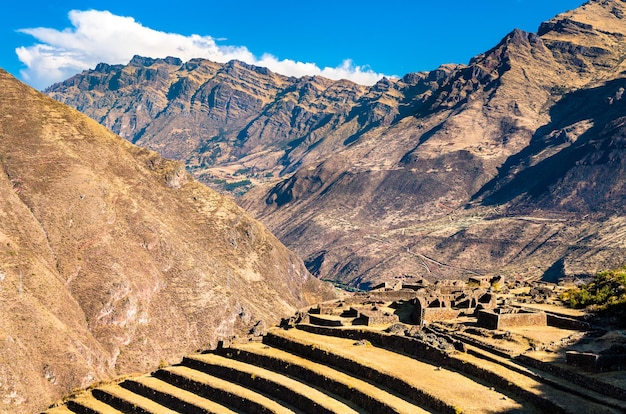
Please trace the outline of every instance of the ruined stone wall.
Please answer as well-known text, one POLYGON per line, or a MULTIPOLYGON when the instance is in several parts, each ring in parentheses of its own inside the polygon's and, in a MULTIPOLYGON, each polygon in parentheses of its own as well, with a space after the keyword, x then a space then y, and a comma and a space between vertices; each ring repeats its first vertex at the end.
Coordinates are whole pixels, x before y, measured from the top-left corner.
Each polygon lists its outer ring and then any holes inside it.
POLYGON ((499 319, 500 315, 495 313, 491 311, 480 310, 478 313, 478 317, 477 324, 482 327, 493 330, 498 329, 499 319))
POLYGON ((446 308, 424 308, 423 311, 423 321, 429 323, 429 322, 445 320, 457 318, 461 314, 462 310, 458 309, 446 308))
POLYGON ((311 314, 326 315, 332 315, 337 307, 337 305, 335 304, 318 304, 317 306, 313 307, 307 311, 311 314))
POLYGON ((362 311, 361 314, 360 319, 363 320, 364 324, 368 326, 374 325, 385 324, 390 324, 399 322, 399 317, 396 315, 388 315, 381 312, 372 312, 362 311))
POLYGON ((418 295, 414 290, 406 289, 400 290, 392 290, 376 292, 368 292, 367 300, 373 301, 390 302, 401 300, 409 300, 414 299, 418 295))
POLYGON ((541 312, 534 312, 530 313, 520 312, 519 313, 505 314, 499 314, 499 320, 498 329, 502 329, 510 327, 529 326, 547 326, 547 318, 545 313, 541 312))
POLYGON ((343 326, 343 324, 341 320, 335 320, 318 317, 314 315, 309 315, 309 323, 316 325, 323 326, 343 326))
POLYGON ((573 366, 581 368, 588 371, 595 371, 599 355, 594 353, 581 352, 573 351, 566 351, 566 360, 567 364, 573 366))
POLYGON ((547 325, 557 327, 562 329, 575 330, 581 330, 583 331, 591 329, 591 325, 587 322, 582 321, 575 319, 556 315, 552 314, 547 314, 547 325))
POLYGON ((481 310, 478 314, 478 325, 490 329, 503 329, 522 326, 547 326, 547 315, 543 312, 523 312, 499 314, 491 311, 481 310))
POLYGON ((603 372, 625 370, 626 368, 626 355, 622 354, 598 354, 585 352, 567 351, 566 354, 566 360, 568 365, 579 367, 585 370, 593 372, 603 372))

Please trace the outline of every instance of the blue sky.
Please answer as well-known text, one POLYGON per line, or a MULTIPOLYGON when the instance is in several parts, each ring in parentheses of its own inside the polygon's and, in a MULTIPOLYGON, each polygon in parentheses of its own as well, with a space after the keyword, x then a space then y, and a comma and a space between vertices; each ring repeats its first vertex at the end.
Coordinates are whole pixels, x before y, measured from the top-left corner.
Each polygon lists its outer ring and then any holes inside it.
POLYGON ((184 59, 197 55, 215 60, 237 58, 266 66, 278 72, 291 75, 320 74, 330 77, 347 77, 362 83, 372 83, 381 76, 401 76, 407 73, 433 69, 443 63, 467 63, 471 57, 489 49, 514 28, 535 32, 540 23, 560 13, 580 6, 584 0, 529 0, 367 1, 318 0, 314 2, 278 1, 206 1, 168 2, 116 0, 54 1, 27 0, 6 2, 1 17, 0 67, 37 88, 41 89, 101 62, 126 63, 133 54, 150 55, 179 55, 184 59))

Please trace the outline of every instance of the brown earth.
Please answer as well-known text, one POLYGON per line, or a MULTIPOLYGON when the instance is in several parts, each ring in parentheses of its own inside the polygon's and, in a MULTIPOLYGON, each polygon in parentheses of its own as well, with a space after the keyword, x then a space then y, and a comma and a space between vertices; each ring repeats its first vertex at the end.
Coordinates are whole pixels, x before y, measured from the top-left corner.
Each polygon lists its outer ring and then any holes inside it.
POLYGON ((133 146, 87 117, 19 82, 0 70, 0 344, 0 412, 36 412, 73 389, 128 372, 149 370, 163 361, 173 361, 194 350, 214 346, 219 339, 250 330, 256 324, 271 324, 305 304, 316 302, 333 293, 309 275, 302 262, 261 225, 230 200, 194 181, 179 162, 168 161, 151 151, 133 146))

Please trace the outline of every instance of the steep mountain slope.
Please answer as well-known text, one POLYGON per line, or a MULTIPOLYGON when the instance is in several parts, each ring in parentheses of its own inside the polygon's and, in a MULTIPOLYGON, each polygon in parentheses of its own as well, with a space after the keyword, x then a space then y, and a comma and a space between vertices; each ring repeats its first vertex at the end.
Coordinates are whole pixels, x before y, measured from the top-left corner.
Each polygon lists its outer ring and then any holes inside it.
POLYGON ((162 359, 175 361, 187 352, 216 345, 218 339, 249 330, 258 322, 270 324, 301 306, 322 299, 329 291, 308 274, 301 261, 284 247, 266 228, 229 200, 191 179, 181 163, 165 160, 153 152, 133 146, 80 113, 28 87, 0 70, 0 231, 0 412, 35 412, 74 389, 118 374, 154 368, 162 359))
POLYGON ((46 90, 49 95, 82 111, 130 141, 155 150, 167 157, 183 160, 195 176, 206 183, 219 187, 224 181, 235 182, 243 178, 264 182, 285 169, 294 169, 300 162, 301 150, 293 152, 296 147, 301 148, 307 139, 309 145, 332 132, 345 140, 353 131, 335 132, 335 127, 344 123, 347 114, 367 88, 346 81, 334 82, 321 77, 289 78, 235 60, 223 65, 200 59, 182 63, 178 58, 152 59, 136 56, 127 66, 99 64, 95 70, 87 71, 46 90))
POLYGON ((407 116, 388 128, 372 130, 353 145, 317 164, 303 169, 265 194, 249 193, 242 204, 262 218, 280 238, 306 258, 310 269, 322 276, 367 286, 373 281, 405 275, 431 277, 461 277, 474 273, 506 273, 512 276, 553 278, 590 273, 605 267, 621 265, 624 261, 623 176, 621 132, 625 107, 623 99, 626 22, 623 17, 624 1, 594 1, 543 24, 538 35, 514 31, 493 49, 473 59, 467 67, 457 69, 427 99, 410 102, 416 116, 407 116))
POLYGON ((239 200, 305 260, 309 269, 320 277, 363 287, 395 277, 426 277, 432 279, 504 272, 514 277, 557 277, 590 274, 601 268, 623 265, 622 170, 621 126, 626 49, 626 3, 621 0, 592 0, 575 10, 560 15, 542 25, 536 34, 514 30, 492 49, 472 59, 467 65, 445 65, 431 72, 409 74, 400 79, 384 79, 370 88, 318 78, 290 79, 236 62, 220 65, 198 60, 192 64, 212 68, 194 85, 189 79, 200 79, 200 72, 172 59, 144 62, 139 70, 168 73, 169 83, 133 76, 119 89, 109 88, 109 79, 135 71, 133 64, 87 71, 49 89, 47 93, 78 108, 113 129, 118 119, 135 116, 138 96, 159 95, 160 109, 144 127, 131 128, 130 138, 163 152, 189 142, 180 138, 179 131, 194 137, 187 153, 167 154, 185 160, 190 170, 208 182, 215 178, 236 181, 229 188, 243 188, 245 178, 258 185, 239 200), (176 118, 164 114, 182 107, 176 118))

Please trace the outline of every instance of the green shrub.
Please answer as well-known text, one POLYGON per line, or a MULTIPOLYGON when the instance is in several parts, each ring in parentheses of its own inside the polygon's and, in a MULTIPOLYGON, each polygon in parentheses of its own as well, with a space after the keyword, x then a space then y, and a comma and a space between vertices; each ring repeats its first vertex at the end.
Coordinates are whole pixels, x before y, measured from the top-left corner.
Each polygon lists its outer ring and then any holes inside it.
POLYGON ((593 310, 606 310, 612 307, 626 305, 626 266, 620 269, 598 272, 592 281, 578 288, 570 289, 563 293, 560 297, 563 302, 574 308, 589 308, 593 310))
POLYGON ((227 191, 232 191, 238 188, 247 186, 251 185, 251 181, 246 179, 241 181, 228 183, 223 185, 223 188, 227 191))

